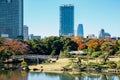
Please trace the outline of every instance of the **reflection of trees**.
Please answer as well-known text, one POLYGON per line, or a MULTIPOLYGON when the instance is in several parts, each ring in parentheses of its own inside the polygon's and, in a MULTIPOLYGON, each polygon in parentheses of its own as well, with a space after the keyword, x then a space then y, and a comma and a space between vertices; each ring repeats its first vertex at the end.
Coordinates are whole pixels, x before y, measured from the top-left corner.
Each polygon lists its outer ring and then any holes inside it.
POLYGON ((59 76, 60 80, 74 80, 74 76, 67 73, 45 73, 46 76, 53 77, 59 76))
POLYGON ((27 80, 27 74, 24 75, 24 76, 18 71, 4 71, 0 72, 0 80, 27 80))
POLYGON ((118 80, 120 80, 120 73, 118 76, 118 80))
POLYGON ((102 74, 100 78, 100 80, 120 80, 119 77, 119 75, 115 74, 102 74))
POLYGON ((46 76, 53 78, 57 76, 58 76, 62 75, 58 73, 45 73, 46 76))
POLYGON ((87 73, 84 77, 84 79, 89 80, 99 80, 100 76, 99 74, 95 73, 87 73))
POLYGON ((108 80, 106 75, 104 74, 102 74, 100 78, 100 80, 108 80))
POLYGON ((86 74, 81 73, 78 75, 76 75, 75 80, 86 80, 84 79, 86 76, 86 74))
POLYGON ((116 74, 108 74, 107 76, 108 80, 120 80, 118 75, 116 74))
POLYGON ((60 80, 75 80, 74 76, 70 75, 60 75, 60 80))
POLYGON ((86 75, 84 73, 80 73, 75 75, 76 74, 72 75, 74 74, 68 74, 70 73, 67 74, 66 72, 64 75, 63 73, 60 77, 60 80, 85 80, 86 75))

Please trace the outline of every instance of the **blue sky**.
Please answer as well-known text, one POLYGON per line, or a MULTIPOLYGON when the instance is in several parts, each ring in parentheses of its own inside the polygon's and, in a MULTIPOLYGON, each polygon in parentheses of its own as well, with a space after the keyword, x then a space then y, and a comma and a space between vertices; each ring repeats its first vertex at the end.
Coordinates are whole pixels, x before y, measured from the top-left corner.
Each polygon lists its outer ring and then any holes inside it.
POLYGON ((75 31, 76 32, 78 24, 83 24, 84 28, 84 33, 86 37, 89 34, 96 34, 94 35, 98 36, 98 33, 101 28, 105 29, 105 31, 110 33, 113 36, 120 36, 120 0, 24 0, 24 24, 28 26, 29 28, 29 34, 41 35, 42 37, 49 36, 58 36, 59 34, 59 6, 63 5, 64 4, 73 4, 75 9, 74 11, 75 23, 74 27, 75 31))

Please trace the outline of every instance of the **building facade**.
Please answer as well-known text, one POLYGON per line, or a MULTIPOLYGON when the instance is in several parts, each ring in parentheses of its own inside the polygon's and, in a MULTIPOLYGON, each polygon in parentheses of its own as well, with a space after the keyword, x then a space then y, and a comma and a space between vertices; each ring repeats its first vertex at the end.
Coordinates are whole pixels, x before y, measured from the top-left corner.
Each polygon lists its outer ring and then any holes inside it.
POLYGON ((23 0, 0 0, 0 36, 3 37, 7 37, 12 39, 21 38, 22 38, 23 34, 23 0))
POLYGON ((23 28, 23 40, 26 41, 27 41, 29 36, 28 35, 28 26, 24 25, 23 28))
POLYGON ((83 24, 79 24, 77 30, 77 35, 79 35, 83 37, 84 37, 84 35, 83 24))
POLYGON ((72 5, 62 5, 64 6, 60 6, 60 26, 59 35, 62 36, 68 36, 69 37, 74 36, 74 6, 72 5))

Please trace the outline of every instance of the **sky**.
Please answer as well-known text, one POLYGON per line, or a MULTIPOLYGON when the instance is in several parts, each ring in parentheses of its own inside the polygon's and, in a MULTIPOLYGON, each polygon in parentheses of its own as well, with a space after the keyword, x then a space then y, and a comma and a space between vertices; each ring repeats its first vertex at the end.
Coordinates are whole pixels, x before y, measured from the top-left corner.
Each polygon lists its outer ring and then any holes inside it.
POLYGON ((97 37, 100 30, 100 29, 104 29, 106 33, 107 32, 110 33, 112 37, 116 36, 116 37, 120 36, 120 0, 24 0, 24 24, 28 26, 29 28, 29 34, 40 35, 43 37, 52 36, 59 36, 60 17, 60 12, 59 7, 62 5, 66 4, 70 4, 74 5, 74 28, 76 33, 78 25, 79 24, 83 24, 84 30, 84 36, 86 36, 89 34, 95 34, 97 37))

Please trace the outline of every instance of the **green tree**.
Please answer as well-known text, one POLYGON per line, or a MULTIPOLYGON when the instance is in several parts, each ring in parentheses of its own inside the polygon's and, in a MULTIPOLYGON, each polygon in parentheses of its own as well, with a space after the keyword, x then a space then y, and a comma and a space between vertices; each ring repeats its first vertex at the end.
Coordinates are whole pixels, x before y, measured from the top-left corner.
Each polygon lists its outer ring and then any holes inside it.
POLYGON ((111 54, 112 54, 114 49, 114 44, 113 46, 112 42, 104 42, 101 46, 100 50, 101 48, 102 52, 103 56, 104 54, 104 59, 103 57, 104 61, 104 65, 106 62, 106 61, 111 54))

